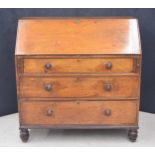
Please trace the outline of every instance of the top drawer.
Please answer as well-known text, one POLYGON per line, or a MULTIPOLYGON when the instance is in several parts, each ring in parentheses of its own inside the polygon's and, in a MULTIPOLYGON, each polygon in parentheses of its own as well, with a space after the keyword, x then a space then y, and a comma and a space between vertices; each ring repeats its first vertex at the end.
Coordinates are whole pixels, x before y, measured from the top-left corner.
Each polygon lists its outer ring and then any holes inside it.
POLYGON ((36 73, 40 74, 47 73, 130 73, 135 72, 135 68, 134 63, 135 59, 133 58, 50 58, 52 59, 46 58, 39 58, 35 59, 31 58, 25 58, 24 61, 24 73, 31 73, 29 74, 36 73))

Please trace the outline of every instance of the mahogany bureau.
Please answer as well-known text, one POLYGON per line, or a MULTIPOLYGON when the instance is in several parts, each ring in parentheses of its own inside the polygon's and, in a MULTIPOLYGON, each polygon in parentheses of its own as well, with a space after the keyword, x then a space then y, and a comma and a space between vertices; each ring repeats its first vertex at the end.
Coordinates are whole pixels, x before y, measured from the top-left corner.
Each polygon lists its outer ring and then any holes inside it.
POLYGON ((141 63, 141 51, 139 31, 137 19, 130 17, 122 17, 94 18, 96 17, 82 18, 24 18, 19 20, 16 45, 16 55, 15 53, 18 104, 20 127, 20 136, 23 142, 27 141, 29 137, 29 129, 36 128, 76 129, 127 129, 129 140, 135 141, 137 137, 139 104, 140 102, 140 85, 141 63))

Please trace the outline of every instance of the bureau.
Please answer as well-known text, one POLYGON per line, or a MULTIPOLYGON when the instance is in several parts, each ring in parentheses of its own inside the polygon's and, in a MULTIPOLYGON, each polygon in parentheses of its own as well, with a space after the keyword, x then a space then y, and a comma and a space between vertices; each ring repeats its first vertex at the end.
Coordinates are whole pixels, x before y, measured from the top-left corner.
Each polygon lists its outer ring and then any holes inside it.
POLYGON ((24 18, 19 21, 18 26, 15 57, 18 104, 20 129, 20 137, 23 142, 27 141, 29 137, 29 130, 34 128, 77 129, 125 129, 130 140, 135 141, 137 137, 138 121, 138 117, 140 98, 141 57, 141 50, 138 23, 137 19, 130 17, 119 17, 97 18, 93 17, 85 18, 80 17, 76 18, 24 18))

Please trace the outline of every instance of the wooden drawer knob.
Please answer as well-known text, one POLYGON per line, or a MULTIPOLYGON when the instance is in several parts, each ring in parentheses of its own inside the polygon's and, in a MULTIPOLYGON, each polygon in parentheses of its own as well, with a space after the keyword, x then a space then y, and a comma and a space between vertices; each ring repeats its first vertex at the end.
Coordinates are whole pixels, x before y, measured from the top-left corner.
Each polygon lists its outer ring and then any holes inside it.
POLYGON ((105 68, 109 70, 112 69, 112 65, 113 66, 111 62, 107 62, 105 65, 105 68))
POLYGON ((51 91, 52 89, 52 84, 45 84, 44 89, 47 91, 51 91))
POLYGON ((47 63, 47 65, 46 63, 44 67, 49 70, 50 69, 52 68, 52 64, 51 63, 47 63))
POLYGON ((52 116, 53 115, 53 111, 50 109, 48 109, 46 113, 47 116, 52 116))
POLYGON ((105 109, 104 112, 103 112, 105 116, 111 116, 112 112, 111 109, 105 109))
POLYGON ((112 84, 106 84, 105 83, 104 88, 106 91, 111 91, 112 89, 112 84))

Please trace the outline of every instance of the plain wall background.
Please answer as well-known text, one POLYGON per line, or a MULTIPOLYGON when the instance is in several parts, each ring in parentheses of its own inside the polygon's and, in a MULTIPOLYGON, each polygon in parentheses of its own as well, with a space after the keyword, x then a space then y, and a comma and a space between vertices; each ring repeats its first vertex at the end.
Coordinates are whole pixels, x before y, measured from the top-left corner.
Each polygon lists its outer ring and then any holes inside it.
POLYGON ((141 105, 140 110, 147 112, 155 113, 155 9, 76 9, 72 9, 0 9, 0 116, 17 112, 17 102, 16 91, 15 72, 14 55, 15 49, 16 35, 18 19, 27 16, 136 16, 139 20, 141 36, 142 44, 143 58, 142 75, 141 98, 141 105))

